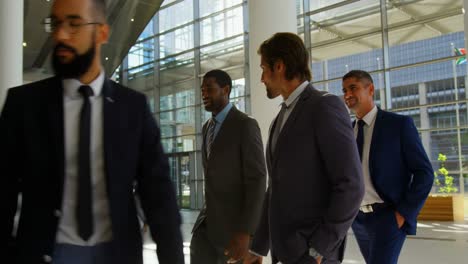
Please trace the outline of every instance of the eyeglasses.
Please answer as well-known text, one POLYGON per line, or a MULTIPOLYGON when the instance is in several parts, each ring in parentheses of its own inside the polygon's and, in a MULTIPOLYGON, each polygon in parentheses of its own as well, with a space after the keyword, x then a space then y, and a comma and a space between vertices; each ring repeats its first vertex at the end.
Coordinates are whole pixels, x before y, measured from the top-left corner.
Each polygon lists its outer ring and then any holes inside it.
POLYGON ((55 33, 61 27, 66 32, 70 34, 75 34, 79 31, 81 27, 89 25, 101 25, 104 23, 96 22, 83 22, 79 20, 81 19, 71 18, 62 21, 51 18, 45 18, 42 23, 44 27, 45 32, 48 33, 55 33))

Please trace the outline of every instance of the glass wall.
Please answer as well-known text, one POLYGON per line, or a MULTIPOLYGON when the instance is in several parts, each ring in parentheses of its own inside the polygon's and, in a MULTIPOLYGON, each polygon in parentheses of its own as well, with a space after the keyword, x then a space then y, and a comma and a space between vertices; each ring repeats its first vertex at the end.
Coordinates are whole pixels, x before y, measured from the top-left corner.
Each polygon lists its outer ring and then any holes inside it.
POLYGON ((201 163, 201 126, 211 115, 204 110, 201 101, 200 86, 203 75, 213 69, 222 69, 228 72, 233 80, 233 87, 230 98, 236 107, 242 111, 250 111, 246 106, 249 94, 243 72, 248 71, 244 50, 247 44, 247 34, 244 24, 247 2, 240 0, 173 0, 164 1, 160 9, 148 25, 119 68, 119 80, 130 87, 144 92, 147 96, 155 116, 161 127, 162 144, 169 157, 172 178, 175 184, 180 207, 198 209, 203 206, 203 175, 201 163))
MULTIPOLYGON (((341 77, 347 72, 353 69, 361 69, 371 72, 377 90, 375 97, 378 106, 387 110, 411 116, 419 130, 423 144, 435 170, 441 167, 440 153, 447 157, 444 166, 454 178, 454 184, 458 192, 462 192, 468 182, 468 138, 467 134, 468 126, 468 95, 465 89, 467 81, 467 71, 465 55, 463 0, 444 1, 434 0, 319 0, 297 0, 298 20, 298 31, 305 41, 311 52, 313 80, 316 87, 341 96, 341 77)), ((436 193, 440 190, 435 186, 432 191, 436 193)))

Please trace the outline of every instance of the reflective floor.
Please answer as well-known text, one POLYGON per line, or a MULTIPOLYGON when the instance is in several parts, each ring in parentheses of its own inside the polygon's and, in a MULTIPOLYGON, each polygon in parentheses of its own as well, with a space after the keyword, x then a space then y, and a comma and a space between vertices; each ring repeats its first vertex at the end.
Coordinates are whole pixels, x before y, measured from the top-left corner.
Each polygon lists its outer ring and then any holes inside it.
MULTIPOLYGON (((466 218, 464 222, 460 223, 446 222, 423 222, 418 225, 418 234, 415 236, 410 236, 406 241, 400 256, 399 263, 404 264, 416 264, 420 263, 429 264, 449 264, 468 263, 468 219, 466 218)), ((190 252, 189 247, 191 236, 191 230, 198 214, 198 211, 185 211, 181 211, 183 219, 182 231, 184 238, 184 251, 186 258, 186 264, 190 263, 189 256, 190 252)), ((351 231, 348 238, 348 243, 344 263, 351 264, 363 264, 365 263, 359 252, 357 244, 351 231)), ((155 245, 147 236, 144 248, 144 264, 154 264, 158 263, 155 251, 155 245)), ((271 264, 270 258, 266 258, 263 263, 266 264, 271 264)))

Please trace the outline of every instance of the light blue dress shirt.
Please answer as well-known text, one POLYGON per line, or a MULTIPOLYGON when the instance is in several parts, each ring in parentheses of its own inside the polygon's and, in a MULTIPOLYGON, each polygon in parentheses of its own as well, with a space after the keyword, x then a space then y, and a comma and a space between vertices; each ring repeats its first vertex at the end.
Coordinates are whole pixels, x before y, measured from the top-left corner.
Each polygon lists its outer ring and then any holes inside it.
POLYGON ((214 116, 213 117, 216 121, 215 129, 214 134, 215 139, 227 115, 233 106, 232 103, 228 103, 221 112, 214 116))

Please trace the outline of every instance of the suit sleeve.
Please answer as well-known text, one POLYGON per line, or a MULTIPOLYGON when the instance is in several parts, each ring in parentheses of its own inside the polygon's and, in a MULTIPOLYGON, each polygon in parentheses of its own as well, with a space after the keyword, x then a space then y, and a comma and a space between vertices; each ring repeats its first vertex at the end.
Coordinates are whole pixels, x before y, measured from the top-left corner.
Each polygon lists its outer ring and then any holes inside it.
POLYGON ((140 105, 144 106, 143 113, 143 127, 140 147, 139 168, 139 175, 137 189, 146 218, 150 228, 151 235, 157 246, 157 253, 160 264, 180 264, 184 262, 182 238, 180 230, 181 221, 176 199, 174 187, 169 176, 169 169, 167 157, 164 153, 160 140, 160 132, 146 102, 146 99, 142 97, 143 101, 140 105))
MULTIPOLYGON (((267 256, 268 252, 270 249, 270 240, 269 221, 268 216, 269 218, 269 199, 270 187, 268 187, 266 193, 265 191, 264 197, 259 224, 254 235, 251 246, 251 251, 259 255, 267 256)), ((271 184, 268 185, 271 186, 271 184)))
POLYGON ((16 249, 16 240, 13 234, 14 226, 14 218, 17 210, 18 202, 18 195, 20 191, 20 184, 22 176, 21 153, 22 146, 19 139, 21 133, 18 130, 19 125, 18 118, 21 114, 21 109, 15 102, 14 89, 10 89, 3 109, 0 115, 0 170, 2 175, 2 179, 5 184, 2 193, 2 211, 7 214, 2 217, 1 224, 2 231, 1 234, 2 244, 7 246, 7 262, 12 264, 16 249))
POLYGON ((313 124, 316 132, 316 140, 326 175, 320 175, 320 177, 327 177, 330 191, 326 213, 323 217, 323 221, 312 235, 309 241, 309 246, 313 248, 326 258, 330 258, 332 253, 341 245, 354 219, 358 212, 360 204, 364 194, 364 187, 361 163, 359 158, 356 144, 349 116, 343 103, 335 96, 328 95, 321 98, 315 109, 318 120, 313 124))
POLYGON ((396 210, 406 219, 415 221, 433 185, 434 176, 431 164, 424 149, 416 128, 411 118, 407 117, 404 117, 404 123, 401 130, 401 144, 403 159, 405 163, 412 175, 412 180, 409 188, 407 188, 402 201, 396 205, 396 210))
POLYGON ((260 129, 255 119, 251 118, 248 118, 245 123, 242 133, 241 151, 243 188, 244 192, 243 203, 243 211, 241 212, 239 224, 239 231, 253 234, 258 224, 266 185, 266 173, 263 146, 260 129))

